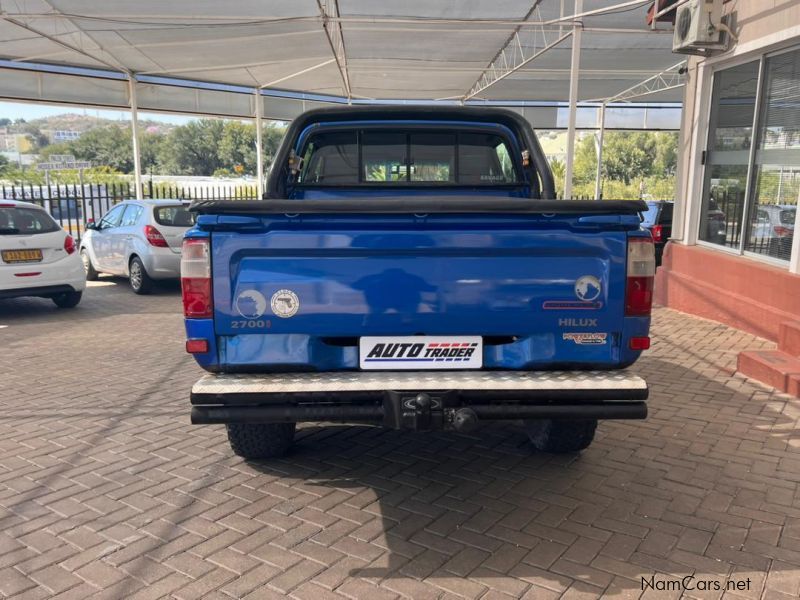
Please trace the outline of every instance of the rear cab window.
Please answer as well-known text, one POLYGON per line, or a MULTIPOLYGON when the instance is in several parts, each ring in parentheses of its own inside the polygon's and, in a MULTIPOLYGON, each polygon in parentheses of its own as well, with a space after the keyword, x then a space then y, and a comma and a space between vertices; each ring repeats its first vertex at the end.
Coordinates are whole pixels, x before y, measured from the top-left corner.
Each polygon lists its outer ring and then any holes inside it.
POLYGON ((190 227, 194 225, 196 216, 195 213, 189 211, 187 206, 181 205, 170 205, 166 206, 158 206, 154 207, 153 212, 154 218, 157 224, 169 227, 190 227))
POLYGON ((298 185, 306 187, 376 185, 393 187, 406 185, 499 186, 526 185, 508 137, 494 132, 445 130, 420 128, 393 129, 370 129, 321 131, 310 134, 301 151, 302 163, 297 180, 298 185))
POLYGON ((0 209, 0 235, 27 235, 45 233, 51 233, 59 230, 60 227, 44 210, 26 207, 10 207, 2 206, 0 209))
POLYGON ((643 224, 646 226, 651 226, 655 224, 658 217, 659 211, 659 204, 656 202, 647 202, 648 207, 646 211, 642 213, 643 224))

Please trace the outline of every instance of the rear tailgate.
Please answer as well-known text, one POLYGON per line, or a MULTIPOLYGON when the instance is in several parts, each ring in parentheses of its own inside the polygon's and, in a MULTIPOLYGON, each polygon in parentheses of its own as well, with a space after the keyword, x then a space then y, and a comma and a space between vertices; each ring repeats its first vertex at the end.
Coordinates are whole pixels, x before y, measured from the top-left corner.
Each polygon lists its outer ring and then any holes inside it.
POLYGON ((359 336, 464 335, 484 338, 483 365, 488 368, 532 368, 564 366, 606 367, 619 365, 623 326, 627 233, 638 228, 638 216, 582 215, 434 214, 418 216, 395 214, 330 214, 322 215, 269 216, 223 215, 205 219, 211 223, 214 300, 214 325, 223 369, 236 367, 333 369, 358 367, 357 345, 359 336))

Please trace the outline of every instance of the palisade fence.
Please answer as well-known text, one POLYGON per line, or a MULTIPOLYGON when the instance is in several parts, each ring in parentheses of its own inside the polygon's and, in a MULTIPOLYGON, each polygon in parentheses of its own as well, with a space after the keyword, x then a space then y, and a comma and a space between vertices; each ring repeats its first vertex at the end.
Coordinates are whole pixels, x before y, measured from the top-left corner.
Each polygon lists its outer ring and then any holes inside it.
MULTIPOLYGON (((87 221, 98 221, 113 206, 123 200, 136 198, 135 184, 128 182, 109 183, 63 184, 42 185, 30 184, 0 185, 0 200, 7 199, 20 200, 37 204, 42 207, 71 235, 79 242, 87 221)), ((217 200, 258 199, 256 185, 211 185, 181 186, 159 182, 142 182, 143 197, 150 199, 170 199, 185 200, 212 199, 217 200)))

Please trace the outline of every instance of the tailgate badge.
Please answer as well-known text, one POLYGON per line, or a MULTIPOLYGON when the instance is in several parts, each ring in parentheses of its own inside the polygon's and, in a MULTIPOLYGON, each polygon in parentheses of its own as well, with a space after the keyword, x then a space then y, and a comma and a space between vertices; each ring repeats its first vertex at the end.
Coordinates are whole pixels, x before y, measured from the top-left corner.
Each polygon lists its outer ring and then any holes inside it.
POLYGON ((596 300, 600 295, 602 290, 600 281, 597 277, 590 275, 585 275, 576 280, 575 286, 575 294, 581 301, 590 302, 596 300))
POLYGON ((258 290, 249 289, 241 292, 237 296, 235 302, 236 309, 242 317, 249 318, 259 318, 267 311, 267 303, 266 299, 258 290))
POLYGON ((300 303, 299 299, 296 293, 290 290, 282 289, 273 294, 270 304, 273 312, 276 316, 283 318, 289 318, 295 315, 299 309, 300 303))

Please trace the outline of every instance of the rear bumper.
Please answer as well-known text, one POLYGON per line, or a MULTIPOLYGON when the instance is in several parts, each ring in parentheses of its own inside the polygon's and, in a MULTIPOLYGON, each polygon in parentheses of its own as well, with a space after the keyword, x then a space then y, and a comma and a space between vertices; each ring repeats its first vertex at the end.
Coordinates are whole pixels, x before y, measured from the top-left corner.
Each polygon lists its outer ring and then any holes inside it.
POLYGON ((147 272, 150 277, 154 279, 176 279, 180 278, 180 263, 181 255, 168 248, 155 248, 143 256, 143 261, 147 272))
POLYGON ((36 296, 35 290, 39 290, 51 288, 68 288, 59 291, 83 291, 86 286, 86 276, 78 252, 64 256, 54 262, 42 263, 4 264, 0 266, 0 294, 7 294, 3 297, 36 296))
POLYGON ((366 422, 396 429, 468 429, 478 421, 520 419, 644 419, 647 415, 648 386, 643 379, 626 371, 592 371, 578 372, 464 371, 426 372, 356 372, 288 373, 261 375, 205 375, 192 388, 192 422, 196 424, 325 421, 366 422))
POLYGON ((73 285, 54 285, 2 290, 0 290, 0 299, 6 299, 24 297, 41 297, 48 298, 62 293, 66 293, 78 291, 82 291, 84 288, 77 289, 73 285))

